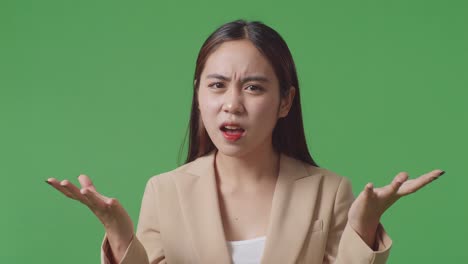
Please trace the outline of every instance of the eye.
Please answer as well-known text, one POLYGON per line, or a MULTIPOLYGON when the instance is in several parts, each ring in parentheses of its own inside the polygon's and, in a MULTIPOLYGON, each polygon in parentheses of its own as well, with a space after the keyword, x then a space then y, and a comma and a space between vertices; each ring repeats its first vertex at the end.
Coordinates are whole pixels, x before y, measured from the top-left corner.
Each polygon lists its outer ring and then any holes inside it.
POLYGON ((261 87, 254 85, 249 85, 245 88, 248 90, 258 92, 256 91, 261 91, 262 89, 261 87))
POLYGON ((213 88, 213 87, 216 88, 222 88, 224 87, 223 83, 219 82, 214 82, 216 83, 212 83, 208 85, 208 87, 213 88))

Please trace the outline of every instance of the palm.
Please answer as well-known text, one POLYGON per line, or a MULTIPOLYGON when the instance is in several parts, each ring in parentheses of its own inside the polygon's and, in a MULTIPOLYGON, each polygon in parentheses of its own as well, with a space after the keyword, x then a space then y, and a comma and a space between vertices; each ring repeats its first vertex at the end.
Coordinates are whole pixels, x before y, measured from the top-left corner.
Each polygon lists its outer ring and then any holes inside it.
POLYGON ((54 178, 49 178, 46 182, 69 198, 79 201, 89 207, 105 227, 107 238, 111 247, 114 251, 114 259, 122 259, 125 253, 126 252, 120 249, 126 249, 133 238, 134 230, 132 221, 126 210, 122 206, 117 199, 107 197, 96 191, 96 189, 91 180, 87 175, 80 175, 78 179, 81 185, 81 189, 76 186, 68 180, 59 181, 54 178))
POLYGON ((133 234, 133 224, 129 215, 117 199, 107 197, 99 193, 96 189, 90 178, 86 175, 80 175, 78 179, 81 185, 81 189, 76 186, 68 180, 59 181, 54 178, 49 178, 46 182, 69 198, 76 200, 86 205, 97 217, 106 229, 122 229, 128 236, 133 234))
POLYGON ((397 175, 390 184, 379 188, 374 188, 372 183, 368 183, 353 203, 349 211, 348 217, 352 224, 357 229, 365 229, 366 226, 375 226, 380 222, 380 218, 386 210, 396 202, 400 198, 417 191, 443 174, 443 171, 439 170, 434 170, 416 178, 408 180, 408 175, 406 172, 402 172, 397 175))

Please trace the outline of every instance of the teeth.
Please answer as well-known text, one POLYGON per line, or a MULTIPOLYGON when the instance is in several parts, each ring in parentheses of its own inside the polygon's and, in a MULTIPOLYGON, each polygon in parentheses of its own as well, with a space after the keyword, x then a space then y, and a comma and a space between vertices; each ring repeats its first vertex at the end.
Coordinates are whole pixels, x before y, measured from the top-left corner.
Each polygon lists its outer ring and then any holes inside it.
POLYGON ((225 126, 225 128, 230 129, 238 129, 241 127, 231 126, 225 126))

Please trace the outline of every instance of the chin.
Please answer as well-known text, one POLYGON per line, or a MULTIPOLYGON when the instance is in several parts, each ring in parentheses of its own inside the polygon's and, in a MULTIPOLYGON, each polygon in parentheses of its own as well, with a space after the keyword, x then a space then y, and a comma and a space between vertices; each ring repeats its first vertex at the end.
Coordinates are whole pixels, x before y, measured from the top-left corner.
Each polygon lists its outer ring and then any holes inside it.
POLYGON ((234 158, 238 158, 246 156, 255 151, 258 146, 254 146, 253 144, 249 144, 231 145, 227 143, 223 142, 221 144, 217 143, 215 145, 219 153, 223 154, 222 155, 234 158))
POLYGON ((223 146, 216 145, 216 147, 218 150, 218 152, 226 156, 233 157, 240 157, 244 155, 249 152, 249 149, 246 148, 241 146, 227 146, 223 145, 223 146))
POLYGON ((241 141, 235 142, 228 142, 221 136, 212 141, 215 146, 220 153, 226 156, 239 158, 240 157, 246 156, 256 151, 260 151, 264 148, 265 141, 261 140, 259 141, 255 140, 252 142, 248 137, 244 137, 241 141))

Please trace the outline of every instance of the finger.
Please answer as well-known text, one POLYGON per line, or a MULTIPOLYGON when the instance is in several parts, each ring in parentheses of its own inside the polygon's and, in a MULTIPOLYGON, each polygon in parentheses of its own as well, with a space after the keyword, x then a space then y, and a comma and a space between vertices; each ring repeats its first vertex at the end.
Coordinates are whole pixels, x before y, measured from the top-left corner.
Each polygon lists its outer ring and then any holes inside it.
POLYGON ((105 201, 106 200, 101 199, 102 196, 97 195, 97 193, 96 192, 92 190, 87 188, 84 188, 80 190, 80 193, 84 195, 88 200, 89 206, 93 208, 91 209, 95 209, 100 211, 104 209, 108 206, 105 201))
POLYGON ((119 201, 118 200, 114 198, 110 198, 107 202, 106 200, 106 204, 110 207, 115 207, 120 205, 119 201))
POLYGON ((74 199, 86 204, 88 202, 86 197, 82 194, 81 193, 79 188, 74 185, 74 184, 67 180, 64 180, 60 182, 60 185, 70 193, 73 195, 74 199))
POLYGON ((66 196, 70 198, 75 199, 75 198, 72 193, 62 186, 61 186, 59 181, 57 179, 53 178, 48 178, 45 182, 47 183, 59 191, 66 196))
POLYGON ((434 170, 426 174, 427 176, 427 174, 431 175, 427 177, 431 177, 432 181, 434 179, 436 179, 443 175, 444 173, 445 175, 445 171, 440 169, 436 169, 438 170, 434 170))
POLYGON ((407 181, 399 188, 398 193, 400 195, 405 195, 413 193, 417 191, 423 187, 439 177, 445 172, 441 170, 434 170, 432 171, 422 175, 418 178, 407 181))
POLYGON ((81 174, 78 177, 78 179, 82 187, 82 189, 85 188, 91 189, 92 190, 94 195, 95 195, 103 200, 107 201, 110 198, 103 195, 98 192, 97 191, 93 183, 90 178, 87 175, 81 174))
POLYGON ((373 183, 367 183, 365 186, 363 191, 366 196, 367 197, 371 197, 373 195, 374 191, 374 187, 373 183))
POLYGON ((407 172, 401 172, 397 174, 390 185, 393 193, 397 193, 397 192, 404 182, 408 180, 409 176, 407 172))
POLYGON ((78 177, 78 179, 80 183, 82 188, 89 188, 94 191, 96 191, 96 190, 91 180, 87 175, 81 174, 78 177))
POLYGON ((112 199, 108 197, 103 195, 96 191, 94 191, 93 194, 99 198, 107 203, 108 203, 109 199, 112 199))
POLYGON ((404 182, 408 180, 408 174, 405 172, 399 172, 394 178, 391 183, 383 187, 377 189, 376 191, 378 194, 386 197, 390 195, 397 195, 397 192, 404 182))

